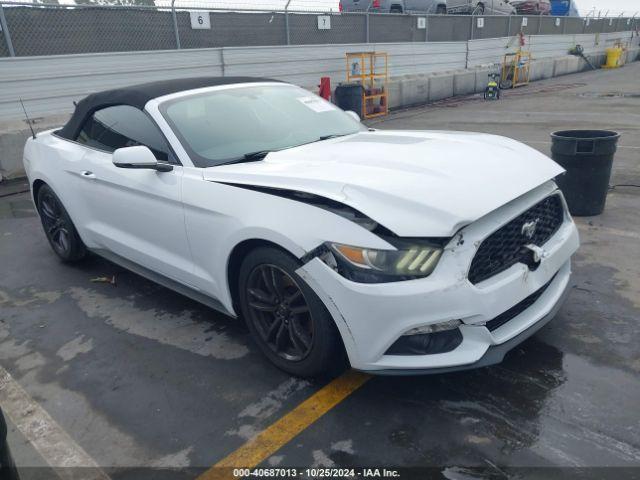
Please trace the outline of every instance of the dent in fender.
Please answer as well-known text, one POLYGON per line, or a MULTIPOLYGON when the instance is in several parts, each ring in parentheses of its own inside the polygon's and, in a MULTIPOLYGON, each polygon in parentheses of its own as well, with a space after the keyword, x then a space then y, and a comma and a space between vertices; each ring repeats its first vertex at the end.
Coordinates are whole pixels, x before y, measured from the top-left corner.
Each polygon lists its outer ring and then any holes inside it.
POLYGON ((352 367, 355 367, 354 362, 357 357, 355 340, 347 322, 332 298, 327 294, 324 291, 306 269, 307 264, 313 262, 319 262, 323 264, 319 258, 313 257, 295 272, 308 284, 321 300, 329 312, 340 332, 342 339, 344 345, 352 367))

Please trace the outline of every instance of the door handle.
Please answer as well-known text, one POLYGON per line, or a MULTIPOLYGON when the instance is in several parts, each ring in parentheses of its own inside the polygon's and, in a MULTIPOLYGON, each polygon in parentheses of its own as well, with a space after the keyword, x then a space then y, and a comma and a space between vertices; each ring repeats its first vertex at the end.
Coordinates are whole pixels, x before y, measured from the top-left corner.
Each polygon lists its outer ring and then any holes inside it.
POLYGON ((83 178, 90 179, 95 179, 96 177, 94 173, 90 171, 88 171, 84 170, 86 171, 81 171, 80 174, 83 178))

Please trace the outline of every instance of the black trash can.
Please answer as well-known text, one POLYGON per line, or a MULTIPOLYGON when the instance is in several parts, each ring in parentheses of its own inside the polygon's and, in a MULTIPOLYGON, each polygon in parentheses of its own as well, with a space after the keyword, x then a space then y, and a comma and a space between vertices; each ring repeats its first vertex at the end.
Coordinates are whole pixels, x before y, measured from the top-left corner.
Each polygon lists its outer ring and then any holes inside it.
POLYGON ((337 86, 334 95, 335 102, 337 106, 346 111, 352 111, 356 113, 361 117, 363 116, 363 111, 362 96, 363 88, 361 84, 357 83, 345 83, 337 86))
POLYGON ((620 135, 616 132, 600 130, 569 130, 552 133, 552 158, 568 172, 560 176, 555 180, 566 198, 571 214, 575 216, 592 216, 601 214, 604 210, 609 186, 613 161, 620 135))

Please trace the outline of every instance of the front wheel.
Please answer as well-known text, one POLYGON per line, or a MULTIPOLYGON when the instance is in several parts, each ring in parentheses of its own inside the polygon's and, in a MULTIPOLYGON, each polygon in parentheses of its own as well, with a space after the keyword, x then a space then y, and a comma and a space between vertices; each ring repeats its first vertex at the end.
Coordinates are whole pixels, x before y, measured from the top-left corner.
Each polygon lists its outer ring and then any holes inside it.
POLYGON ((86 254, 86 248, 61 201, 49 186, 45 184, 41 186, 38 192, 36 202, 42 225, 48 240, 53 250, 60 259, 65 262, 75 262, 84 258, 86 254))
POLYGON ((344 352, 337 328, 325 306, 315 293, 295 271, 300 267, 299 262, 293 257, 278 249, 270 247, 263 247, 250 252, 241 265, 239 275, 239 296, 241 312, 254 339, 264 354, 279 368, 293 375, 304 377, 312 377, 333 372, 333 370, 344 365, 344 352))

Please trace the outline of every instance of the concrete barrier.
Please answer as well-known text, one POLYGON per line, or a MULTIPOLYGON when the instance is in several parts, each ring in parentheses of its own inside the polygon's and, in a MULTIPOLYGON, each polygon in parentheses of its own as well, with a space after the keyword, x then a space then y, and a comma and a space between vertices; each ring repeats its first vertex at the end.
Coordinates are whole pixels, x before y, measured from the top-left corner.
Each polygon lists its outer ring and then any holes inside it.
POLYGON ((454 73, 453 84, 453 95, 455 96, 472 94, 476 92, 476 71, 461 71, 454 73))
POLYGON ((392 77, 389 81, 387 85, 387 90, 389 106, 390 109, 396 109, 402 107, 402 93, 401 91, 402 79, 397 77, 392 77))
POLYGON ((455 75, 452 71, 447 73, 437 74, 432 75, 429 79, 428 91, 429 93, 429 102, 433 102, 454 96, 454 77, 455 75))
POLYGON ((406 107, 425 104, 429 102, 429 90, 430 78, 425 75, 408 75, 406 79, 401 80, 400 85, 400 89, 401 107, 406 107))
POLYGON ((627 62, 633 62, 637 61, 639 56, 640 56, 640 48, 629 48, 627 54, 627 62))
MULTIPOLYGON (((7 179, 16 178, 24 175, 24 171, 22 163, 22 155, 25 143, 31 134, 31 132, 25 120, 9 121, 0 122, 0 180, 4 178, 7 179)), ((57 115, 44 118, 38 118, 32 119, 34 123, 33 127, 36 132, 54 128, 63 125, 67 120, 70 115, 57 115)))
POLYGON ((530 81, 537 81, 552 78, 554 75, 554 67, 555 63, 553 59, 535 59, 531 61, 530 76, 530 81))
POLYGON ((26 140, 30 134, 29 130, 22 129, 9 132, 0 132, 0 179, 18 177, 23 174, 22 157, 21 153, 23 149, 26 140))
POLYGON ((572 55, 567 55, 565 56, 556 58, 554 62, 554 77, 557 77, 566 75, 580 71, 580 58, 572 55))
POLYGON ((499 68, 486 66, 487 67, 479 67, 475 69, 475 92, 478 93, 484 92, 486 90, 489 80, 489 73, 499 73, 499 68))

